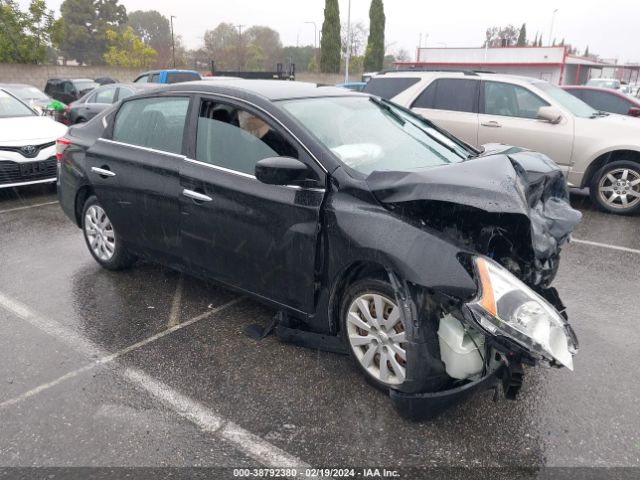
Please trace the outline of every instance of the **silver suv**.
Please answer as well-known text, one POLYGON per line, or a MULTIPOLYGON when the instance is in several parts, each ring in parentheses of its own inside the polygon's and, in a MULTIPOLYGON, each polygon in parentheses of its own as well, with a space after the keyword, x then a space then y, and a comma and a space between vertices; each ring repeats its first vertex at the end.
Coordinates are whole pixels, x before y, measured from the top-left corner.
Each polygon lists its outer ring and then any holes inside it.
POLYGON ((592 200, 605 211, 622 214, 640 212, 640 119, 598 112, 567 92, 545 81, 526 77, 473 72, 395 71, 379 74, 370 80, 364 92, 383 97, 412 110, 475 147, 493 143, 499 143, 522 147, 544 153, 555 161, 566 175, 569 185, 581 188, 589 187, 592 200))

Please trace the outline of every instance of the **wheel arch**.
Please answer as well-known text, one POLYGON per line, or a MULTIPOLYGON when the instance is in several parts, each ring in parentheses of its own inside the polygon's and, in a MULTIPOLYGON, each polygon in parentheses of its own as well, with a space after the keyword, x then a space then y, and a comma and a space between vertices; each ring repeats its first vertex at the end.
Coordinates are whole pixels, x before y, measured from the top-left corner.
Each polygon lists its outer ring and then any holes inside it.
POLYGON ((339 315, 340 307, 345 291, 349 285, 358 280, 366 278, 377 279, 388 281, 389 277, 389 267, 385 266, 381 263, 369 260, 362 260, 353 262, 345 268, 337 275, 332 288, 329 303, 329 313, 330 331, 337 334, 340 330, 340 320, 339 315))
POLYGON ((581 188, 588 187, 591 183, 594 175, 604 166, 609 163, 620 160, 626 160, 635 162, 640 165, 640 150, 636 150, 627 148, 621 148, 619 149, 614 149, 598 155, 592 160, 586 170, 581 183, 581 188))
POLYGON ((89 185, 85 185, 80 187, 76 195, 74 206, 75 218, 76 223, 78 227, 82 227, 82 214, 83 208, 87 199, 94 194, 93 188, 89 185))

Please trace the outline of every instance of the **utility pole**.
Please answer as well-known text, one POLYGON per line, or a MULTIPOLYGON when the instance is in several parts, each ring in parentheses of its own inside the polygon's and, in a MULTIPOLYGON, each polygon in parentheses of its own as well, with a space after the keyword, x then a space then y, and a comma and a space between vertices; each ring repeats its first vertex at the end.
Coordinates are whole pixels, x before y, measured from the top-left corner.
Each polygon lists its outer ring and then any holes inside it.
POLYGON ((306 21, 305 24, 309 24, 313 25, 314 29, 314 55, 317 66, 319 63, 317 56, 318 49, 317 44, 318 37, 317 32, 317 27, 316 22, 312 21, 306 21))
POLYGON ((238 52, 237 50, 239 62, 238 70, 242 70, 245 68, 244 53, 242 47, 242 29, 245 25, 241 24, 237 24, 236 26, 238 29, 239 33, 238 52))
POLYGON ((349 0, 348 5, 347 29, 347 45, 346 50, 345 73, 345 83, 349 83, 349 64, 350 60, 351 40, 351 28, 350 24, 351 4, 351 0, 349 0))
POLYGON ((548 45, 551 46, 553 41, 553 32, 554 26, 555 16, 559 9, 554 9, 552 15, 551 23, 548 40, 548 45))
POLYGON ((172 45, 172 54, 173 66, 174 70, 176 68, 175 49, 175 41, 174 34, 173 19, 178 17, 171 15, 170 18, 171 27, 172 45))

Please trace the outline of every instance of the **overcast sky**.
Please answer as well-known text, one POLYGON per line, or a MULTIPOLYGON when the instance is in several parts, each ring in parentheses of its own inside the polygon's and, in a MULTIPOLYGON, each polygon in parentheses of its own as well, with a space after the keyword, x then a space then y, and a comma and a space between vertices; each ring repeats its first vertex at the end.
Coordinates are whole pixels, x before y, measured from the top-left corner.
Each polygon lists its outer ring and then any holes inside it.
MULTIPOLYGON (((477 0, 440 1, 436 0, 385 0, 385 10, 387 18, 386 41, 392 52, 402 48, 408 50, 413 58, 421 34, 429 47, 477 47, 483 43, 485 28, 512 23, 518 27, 526 21, 528 34, 532 39, 537 31, 543 34, 545 42, 549 34, 553 9, 557 9, 553 34, 559 41, 563 38, 583 51, 586 46, 604 58, 617 58, 621 61, 640 61, 640 36, 638 24, 640 17, 640 2, 632 0, 583 0, 579 1, 519 0, 482 2, 477 0)), ((304 21, 315 21, 320 30, 325 0, 121 0, 129 11, 155 9, 167 16, 176 15, 175 31, 182 36, 187 46, 191 48, 201 45, 204 31, 212 28, 222 21, 249 26, 258 24, 267 25, 279 31, 284 45, 313 44, 313 25, 306 25, 304 21)), ((362 21, 368 24, 368 11, 371 0, 352 0, 352 21, 362 21)), ((339 0, 341 19, 346 21, 348 0, 339 0)), ((50 7, 58 13, 62 0, 47 0, 50 7)), ((20 0, 25 6, 30 0, 20 0)))

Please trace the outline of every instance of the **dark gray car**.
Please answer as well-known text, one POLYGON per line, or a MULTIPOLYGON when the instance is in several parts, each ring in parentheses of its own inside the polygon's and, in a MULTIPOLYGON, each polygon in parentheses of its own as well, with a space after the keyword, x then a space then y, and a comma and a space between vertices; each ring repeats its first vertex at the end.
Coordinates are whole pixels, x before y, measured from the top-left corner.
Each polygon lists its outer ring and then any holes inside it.
POLYGON ((115 103, 123 99, 146 90, 158 88, 158 85, 126 83, 116 83, 102 86, 88 93, 78 100, 70 104, 65 111, 63 118, 63 123, 70 125, 86 122, 115 103))

